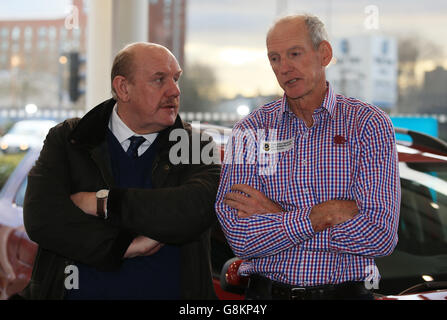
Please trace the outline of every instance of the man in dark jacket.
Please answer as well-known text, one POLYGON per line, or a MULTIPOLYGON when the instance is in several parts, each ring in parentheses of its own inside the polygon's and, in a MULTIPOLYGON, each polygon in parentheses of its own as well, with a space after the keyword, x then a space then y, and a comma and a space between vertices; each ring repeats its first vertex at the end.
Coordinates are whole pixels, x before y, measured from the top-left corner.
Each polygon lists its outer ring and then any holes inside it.
MULTIPOLYGON (((200 299, 215 298, 211 278, 209 248, 209 228, 216 220, 213 208, 221 168, 216 164, 193 163, 189 151, 189 161, 173 165, 169 149, 177 143, 185 143, 191 152, 193 134, 190 126, 180 120, 178 113, 180 92, 177 84, 182 72, 173 54, 163 46, 147 43, 137 43, 128 46, 119 52, 114 61, 111 80, 114 99, 107 100, 94 108, 81 119, 70 119, 53 128, 48 135, 36 165, 30 172, 24 207, 24 219, 26 231, 32 240, 39 244, 31 282, 24 292, 25 297, 35 299, 200 299), (186 130, 189 141, 171 141, 170 136, 174 130, 186 130)), ((209 141, 200 143, 202 149, 209 141)))

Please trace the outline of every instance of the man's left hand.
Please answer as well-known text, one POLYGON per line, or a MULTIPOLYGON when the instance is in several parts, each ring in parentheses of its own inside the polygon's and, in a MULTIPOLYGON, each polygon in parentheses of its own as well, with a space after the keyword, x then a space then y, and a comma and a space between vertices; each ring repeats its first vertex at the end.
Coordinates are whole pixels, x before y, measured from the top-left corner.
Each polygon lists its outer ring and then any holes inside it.
POLYGON ((131 258, 139 256, 148 256, 154 254, 160 250, 165 244, 160 243, 157 241, 147 237, 140 236, 135 238, 128 248, 125 253, 124 258, 131 258))
POLYGON ((94 192, 77 192, 79 193, 72 194, 70 197, 74 204, 83 211, 87 214, 94 215, 92 216, 97 216, 97 204, 96 193, 94 192))
POLYGON ((236 184, 232 186, 231 191, 225 195, 224 203, 229 206, 233 208, 238 210, 238 216, 241 218, 246 218, 254 214, 278 213, 284 211, 282 207, 267 197, 263 193, 252 187, 248 185, 240 184, 236 184))

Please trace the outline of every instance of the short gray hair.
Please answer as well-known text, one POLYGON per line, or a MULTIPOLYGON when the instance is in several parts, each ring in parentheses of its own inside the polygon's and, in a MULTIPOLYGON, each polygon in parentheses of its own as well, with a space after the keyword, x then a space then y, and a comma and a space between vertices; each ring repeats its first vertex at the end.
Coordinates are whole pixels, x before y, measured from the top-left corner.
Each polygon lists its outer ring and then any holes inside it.
POLYGON ((273 25, 269 30, 267 34, 267 40, 270 33, 274 28, 277 25, 281 23, 300 19, 303 20, 306 26, 313 45, 316 50, 322 41, 329 41, 329 38, 325 28, 324 24, 317 16, 309 14, 293 14, 295 15, 290 15, 282 17, 275 21, 273 25))

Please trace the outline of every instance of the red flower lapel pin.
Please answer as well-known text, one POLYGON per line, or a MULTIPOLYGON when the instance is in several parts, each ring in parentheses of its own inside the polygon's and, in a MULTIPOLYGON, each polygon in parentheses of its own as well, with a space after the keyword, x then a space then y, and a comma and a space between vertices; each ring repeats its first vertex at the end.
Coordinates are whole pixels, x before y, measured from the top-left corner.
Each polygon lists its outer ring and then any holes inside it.
POLYGON ((340 135, 335 135, 333 139, 334 143, 338 145, 342 145, 346 143, 347 142, 346 138, 340 135))

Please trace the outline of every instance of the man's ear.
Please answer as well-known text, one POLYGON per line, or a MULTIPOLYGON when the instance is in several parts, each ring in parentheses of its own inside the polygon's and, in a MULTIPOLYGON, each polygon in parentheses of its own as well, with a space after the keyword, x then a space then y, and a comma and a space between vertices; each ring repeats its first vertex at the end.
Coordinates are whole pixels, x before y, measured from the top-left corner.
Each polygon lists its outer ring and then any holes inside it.
POLYGON ((322 66, 326 67, 331 62, 333 55, 332 48, 329 42, 325 40, 323 40, 319 45, 318 49, 321 59, 322 66))
POLYGON ((114 89, 116 93, 118 100, 124 102, 128 102, 130 98, 128 84, 129 84, 127 79, 123 76, 117 76, 113 79, 112 84, 114 89))

